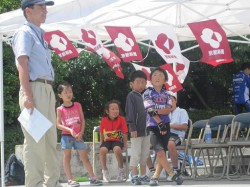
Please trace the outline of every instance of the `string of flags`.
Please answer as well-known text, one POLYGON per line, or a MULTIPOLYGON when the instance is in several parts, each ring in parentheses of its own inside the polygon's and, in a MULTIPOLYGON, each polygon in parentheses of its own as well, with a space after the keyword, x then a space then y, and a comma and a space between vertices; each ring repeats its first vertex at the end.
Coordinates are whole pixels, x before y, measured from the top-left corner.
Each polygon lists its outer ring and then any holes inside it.
MULTIPOLYGON (((94 29, 90 26, 79 31, 79 38, 83 41, 86 46, 86 50, 90 51, 97 54, 104 59, 108 66, 113 69, 117 76, 123 80, 124 76, 122 72, 121 61, 128 63, 135 61, 143 62, 143 58, 141 53, 140 48, 130 27, 114 26, 106 26, 105 28, 112 40, 119 54, 119 56, 104 46, 102 42, 99 38, 94 29)), ((167 71, 169 79, 165 85, 168 91, 175 93, 183 88, 182 87, 181 83, 183 83, 189 70, 190 61, 181 54, 181 50, 176 35, 172 26, 166 26, 164 27, 149 27, 145 28, 157 52, 159 53, 166 63, 160 67, 167 71)), ((221 27, 216 20, 210 20, 206 21, 198 22, 188 24, 196 39, 201 49, 203 55, 200 61, 209 64, 213 66, 217 66, 221 64, 232 62, 231 52, 225 32, 221 27)), ((67 60, 78 57, 79 55, 78 51, 65 34, 58 30, 46 32, 44 36, 45 40, 50 46, 59 56, 63 60, 67 60)), ((148 87, 150 84, 149 77, 152 67, 147 67, 133 63, 132 64, 135 69, 144 71, 148 77, 148 87)))

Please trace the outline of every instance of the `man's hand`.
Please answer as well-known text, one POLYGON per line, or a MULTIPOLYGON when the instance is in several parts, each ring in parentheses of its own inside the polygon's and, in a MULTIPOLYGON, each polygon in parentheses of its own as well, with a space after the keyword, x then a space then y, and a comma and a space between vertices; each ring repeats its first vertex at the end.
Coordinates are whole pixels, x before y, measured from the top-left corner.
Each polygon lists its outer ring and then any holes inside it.
POLYGON ((24 107, 31 111, 30 114, 32 114, 34 109, 34 101, 32 97, 30 97, 26 96, 24 102, 24 107))

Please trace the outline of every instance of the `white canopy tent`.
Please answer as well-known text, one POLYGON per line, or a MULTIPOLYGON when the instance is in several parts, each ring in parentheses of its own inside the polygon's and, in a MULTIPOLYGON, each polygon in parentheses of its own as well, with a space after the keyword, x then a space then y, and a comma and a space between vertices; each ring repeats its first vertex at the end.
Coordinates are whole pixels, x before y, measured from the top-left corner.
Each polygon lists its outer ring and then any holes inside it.
MULTIPOLYGON (((194 36, 187 25, 189 23, 212 19, 216 19, 225 31, 228 37, 233 36, 240 36, 244 42, 250 40, 243 36, 250 33, 250 29, 236 18, 236 15, 242 12, 250 10, 250 4, 249 0, 163 0, 86 0, 55 0, 55 5, 48 8, 48 15, 46 23, 41 26, 47 31, 58 29, 62 31, 72 40, 78 40, 79 38, 77 30, 86 25, 90 25, 96 29, 96 31, 102 40, 110 40, 110 38, 104 27, 105 26, 130 26, 138 42, 139 41, 148 40, 148 35, 144 28, 146 27, 173 25, 179 41, 184 41, 195 40, 194 36)), ((12 35, 14 31, 22 25, 24 21, 22 10, 17 10, 6 13, 0 15, 0 33, 4 35, 4 41, 8 40, 12 35)), ((237 42, 242 42, 238 40, 237 42)))
MULTIPOLYGON (((186 41, 195 40, 194 36, 187 25, 189 23, 214 19, 222 26, 228 37, 235 36, 239 36, 239 40, 228 40, 231 42, 246 43, 250 43, 250 39, 245 36, 250 34, 250 28, 237 19, 237 15, 243 12, 247 12, 249 19, 250 15, 250 0, 160 0, 74 0, 54 0, 55 5, 48 8, 48 14, 46 23, 41 26, 47 31, 60 30, 66 34, 70 40, 75 41, 79 40, 78 32, 80 28, 90 25, 94 28, 100 38, 106 41, 110 41, 110 37, 106 31, 104 26, 130 26, 138 42, 144 45, 149 45, 143 42, 149 39, 148 35, 144 28, 149 27, 171 25, 174 27, 177 37, 179 41, 186 41)), ((24 18, 21 9, 5 13, 0 15, 0 122, 1 160, 1 166, 2 176, 4 176, 4 135, 3 102, 3 55, 2 42, 9 42, 13 33, 24 23, 24 18)), ((2 177, 2 186, 4 186, 4 177, 2 177)), ((187 49, 182 49, 183 52, 192 48, 187 49)))

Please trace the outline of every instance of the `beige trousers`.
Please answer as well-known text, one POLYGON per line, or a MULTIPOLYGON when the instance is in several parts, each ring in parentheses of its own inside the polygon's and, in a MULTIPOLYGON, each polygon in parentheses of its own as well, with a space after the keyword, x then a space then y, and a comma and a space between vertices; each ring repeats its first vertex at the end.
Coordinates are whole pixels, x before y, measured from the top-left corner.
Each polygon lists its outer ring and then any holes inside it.
MULTIPOLYGON (((37 144, 32 137, 22 128, 24 136, 24 140, 23 157, 25 172, 25 187, 57 187, 61 186, 59 183, 60 172, 59 167, 59 161, 56 149, 57 139, 56 123, 55 102, 55 95, 53 91, 52 86, 48 84, 37 82, 31 82, 30 84, 35 104, 35 108, 39 111, 46 117, 54 124, 46 133, 40 140, 37 144)), ((24 95, 22 89, 20 89, 19 96, 19 102, 21 110, 25 107, 23 105, 24 101, 24 95)))
POLYGON ((131 143, 131 151, 130 166, 132 166, 136 167, 138 164, 139 162, 142 165, 146 165, 146 162, 150 152, 150 137, 149 135, 147 136, 139 137, 130 139, 131 143))

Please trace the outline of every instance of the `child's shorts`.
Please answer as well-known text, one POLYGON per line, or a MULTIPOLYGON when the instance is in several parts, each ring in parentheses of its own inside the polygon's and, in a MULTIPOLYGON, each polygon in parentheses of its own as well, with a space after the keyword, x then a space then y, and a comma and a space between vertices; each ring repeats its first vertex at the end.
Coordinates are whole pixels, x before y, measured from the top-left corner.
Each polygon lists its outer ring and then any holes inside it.
POLYGON ((177 134, 173 133, 170 132, 169 142, 170 141, 174 141, 176 145, 176 146, 181 145, 181 140, 179 136, 177 134))
POLYGON ((110 151, 111 149, 112 151, 115 146, 118 146, 122 149, 124 145, 122 142, 118 141, 109 141, 107 142, 102 142, 101 146, 100 144, 100 149, 101 147, 105 147, 110 151))
POLYGON ((87 150, 88 148, 86 144, 85 145, 84 141, 77 141, 73 136, 69 135, 62 135, 61 140, 61 147, 64 151, 66 149, 70 149, 74 148, 76 150, 87 150))
POLYGON ((162 135, 159 130, 158 127, 152 127, 148 130, 150 130, 150 142, 153 147, 153 148, 156 153, 161 150, 167 151, 167 145, 169 140, 170 134, 170 128, 171 127, 167 126, 167 134, 162 135))

